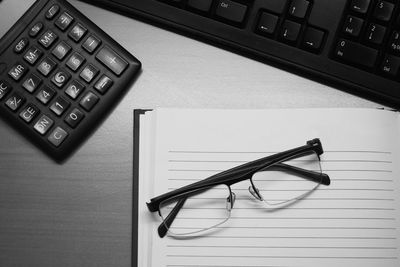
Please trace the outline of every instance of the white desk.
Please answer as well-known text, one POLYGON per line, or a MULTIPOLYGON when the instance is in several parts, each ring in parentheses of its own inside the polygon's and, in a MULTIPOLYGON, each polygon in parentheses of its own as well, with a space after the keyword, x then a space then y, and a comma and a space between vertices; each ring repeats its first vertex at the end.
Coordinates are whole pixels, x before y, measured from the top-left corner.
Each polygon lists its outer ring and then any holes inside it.
MULTIPOLYGON (((209 108, 277 108, 322 107, 380 107, 380 105, 283 71, 215 47, 84 3, 70 0, 74 5, 125 47, 143 63, 143 72, 124 98, 100 127, 69 160, 62 165, 56 164, 0 119, 0 266, 126 266, 130 266, 131 248, 131 206, 133 123, 132 109, 137 108, 174 107, 209 108)), ((0 4, 0 37, 34 1, 30 0, 3 0, 0 4)))

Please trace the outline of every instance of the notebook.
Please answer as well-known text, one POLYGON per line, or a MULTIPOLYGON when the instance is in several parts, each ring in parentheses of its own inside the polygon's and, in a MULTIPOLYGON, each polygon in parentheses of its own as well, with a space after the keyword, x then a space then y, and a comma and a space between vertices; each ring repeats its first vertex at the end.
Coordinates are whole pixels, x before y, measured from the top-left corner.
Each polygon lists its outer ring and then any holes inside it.
MULTIPOLYGON (((133 266, 164 267, 211 267, 327 266, 400 266, 400 213, 400 181, 400 115, 396 112, 374 109, 286 109, 252 110, 157 109, 153 110, 135 110, 134 149, 134 165, 133 266), (331 186, 320 187, 305 198, 286 208, 271 212, 265 212, 252 208, 254 198, 248 191, 248 180, 231 186, 237 198, 231 217, 219 230, 197 238, 179 239, 170 237, 160 238, 157 233, 157 228, 161 221, 157 213, 150 213, 145 205, 150 198, 190 183, 200 180, 218 172, 267 155, 304 145, 306 141, 315 138, 321 139, 324 150, 321 160, 322 170, 331 177, 331 186)), ((207 211, 203 211, 206 219, 207 211)))

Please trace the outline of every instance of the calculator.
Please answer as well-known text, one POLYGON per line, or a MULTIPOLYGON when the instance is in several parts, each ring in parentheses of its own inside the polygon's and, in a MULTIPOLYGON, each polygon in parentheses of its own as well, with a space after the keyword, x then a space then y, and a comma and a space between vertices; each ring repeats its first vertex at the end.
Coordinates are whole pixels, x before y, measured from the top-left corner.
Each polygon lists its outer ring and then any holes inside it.
POLYGON ((0 116, 56 161, 61 162, 68 158, 72 153, 93 131, 111 110, 140 73, 141 62, 65 0, 38 0, 29 9, 4 36, 0 41, 0 116))

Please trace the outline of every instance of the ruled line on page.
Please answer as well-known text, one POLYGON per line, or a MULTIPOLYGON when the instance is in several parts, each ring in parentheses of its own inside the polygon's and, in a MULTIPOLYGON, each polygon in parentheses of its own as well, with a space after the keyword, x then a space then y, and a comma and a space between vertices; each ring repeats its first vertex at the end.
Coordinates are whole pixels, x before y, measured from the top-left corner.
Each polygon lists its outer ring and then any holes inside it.
POLYGON ((222 255, 192 255, 186 254, 188 255, 172 254, 168 254, 165 256, 170 257, 185 257, 192 258, 196 257, 201 258, 265 258, 288 259, 363 259, 367 260, 378 259, 384 260, 385 259, 392 259, 390 260, 398 259, 398 257, 394 256, 393 257, 375 256, 284 256, 262 255, 226 255, 228 256, 222 255))
POLYGON ((397 247, 391 246, 392 247, 362 246, 256 246, 228 245, 167 245, 167 247, 174 248, 229 248, 252 249, 256 248, 281 249, 289 249, 287 248, 294 249, 292 248, 301 249, 360 249, 383 250, 392 250, 397 249, 397 247))

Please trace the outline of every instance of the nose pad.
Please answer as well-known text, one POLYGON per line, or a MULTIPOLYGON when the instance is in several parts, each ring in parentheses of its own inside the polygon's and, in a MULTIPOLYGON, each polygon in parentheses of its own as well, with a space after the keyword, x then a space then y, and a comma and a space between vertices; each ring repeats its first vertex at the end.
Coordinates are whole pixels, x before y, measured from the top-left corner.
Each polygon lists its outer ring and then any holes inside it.
POLYGON ((253 187, 254 186, 249 186, 249 188, 248 189, 251 194, 258 200, 263 201, 263 199, 261 195, 260 194, 258 189, 253 187))
POLYGON ((235 201, 236 197, 235 193, 232 192, 230 195, 230 196, 227 197, 226 208, 229 211, 231 211, 232 207, 233 208, 235 201))

